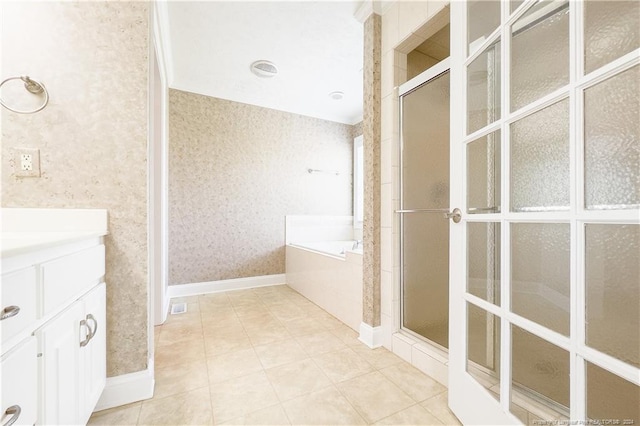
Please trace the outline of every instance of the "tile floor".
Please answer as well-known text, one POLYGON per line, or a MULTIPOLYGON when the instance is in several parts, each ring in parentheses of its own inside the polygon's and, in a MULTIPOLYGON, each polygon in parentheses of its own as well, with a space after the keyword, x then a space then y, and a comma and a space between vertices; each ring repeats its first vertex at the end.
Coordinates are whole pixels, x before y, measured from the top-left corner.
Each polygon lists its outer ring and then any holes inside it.
POLYGON ((152 399, 96 413, 91 417, 89 424, 135 425, 154 424, 203 424, 300 425, 305 424, 340 425, 371 424, 398 425, 447 425, 460 424, 448 409, 446 388, 383 348, 372 350, 357 340, 357 333, 287 286, 274 286, 233 292, 196 296, 173 300, 188 302, 188 313, 170 316, 165 324, 156 328, 156 389, 152 399))

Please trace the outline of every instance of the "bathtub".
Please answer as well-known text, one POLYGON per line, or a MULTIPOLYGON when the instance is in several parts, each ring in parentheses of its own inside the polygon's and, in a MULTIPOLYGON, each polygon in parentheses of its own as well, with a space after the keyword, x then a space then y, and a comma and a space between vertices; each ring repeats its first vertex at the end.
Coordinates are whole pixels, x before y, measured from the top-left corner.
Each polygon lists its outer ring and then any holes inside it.
POLYGON ((288 285, 356 331, 358 331, 362 320, 362 249, 353 249, 354 241, 344 240, 340 241, 302 242, 291 243, 286 246, 286 277, 288 285))
POLYGON ((360 245, 354 249, 357 241, 351 240, 346 240, 344 241, 319 241, 313 242, 291 243, 290 245, 294 247, 320 254, 345 259, 347 251, 352 253, 362 255, 362 246, 360 245))

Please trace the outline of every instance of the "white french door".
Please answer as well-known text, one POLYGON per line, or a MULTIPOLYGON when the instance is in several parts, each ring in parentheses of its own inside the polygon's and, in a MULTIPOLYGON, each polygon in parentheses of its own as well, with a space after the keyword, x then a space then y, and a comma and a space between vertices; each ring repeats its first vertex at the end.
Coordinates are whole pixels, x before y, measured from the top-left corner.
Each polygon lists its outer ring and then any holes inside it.
POLYGON ((640 49, 640 1, 529 1, 451 1, 451 206, 462 208, 462 222, 450 225, 450 265, 449 404, 463 424, 544 424, 599 421, 605 424, 640 424, 640 49))

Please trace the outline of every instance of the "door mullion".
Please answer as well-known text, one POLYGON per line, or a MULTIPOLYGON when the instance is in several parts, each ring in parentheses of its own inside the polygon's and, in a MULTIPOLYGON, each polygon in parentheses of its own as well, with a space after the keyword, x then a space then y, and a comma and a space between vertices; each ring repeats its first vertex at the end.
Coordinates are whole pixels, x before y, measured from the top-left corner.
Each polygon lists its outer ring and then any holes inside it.
POLYGON ((501 190, 501 254, 500 272, 501 282, 501 325, 500 336, 501 340, 500 363, 500 402, 502 407, 506 412, 510 412, 511 390, 511 337, 510 324, 507 318, 510 304, 510 231, 509 224, 504 221, 505 214, 509 211, 510 201, 510 140, 509 127, 504 118, 509 115, 510 105, 510 52, 511 41, 510 36, 510 26, 506 24, 509 20, 510 10, 510 2, 503 2, 501 4, 501 101, 501 174, 502 180, 500 184, 501 190))
POLYGON ((585 304, 584 295, 584 225, 576 219, 584 209, 583 148, 582 121, 583 113, 582 90, 577 88, 577 83, 583 74, 584 41, 582 36, 583 32, 583 2, 570 2, 570 125, 570 189, 571 205, 570 275, 570 382, 570 420, 581 422, 585 420, 585 360, 578 354, 579 344, 584 341, 584 308, 585 304))

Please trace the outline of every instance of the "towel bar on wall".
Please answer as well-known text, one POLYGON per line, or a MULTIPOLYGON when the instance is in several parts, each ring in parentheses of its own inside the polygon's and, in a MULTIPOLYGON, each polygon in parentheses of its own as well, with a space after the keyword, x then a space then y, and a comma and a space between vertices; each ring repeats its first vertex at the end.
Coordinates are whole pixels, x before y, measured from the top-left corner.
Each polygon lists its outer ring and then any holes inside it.
POLYGON ((0 105, 1 105, 10 111, 21 114, 32 114, 40 111, 45 108, 48 103, 49 99, 49 95, 47 90, 43 84, 37 81, 32 79, 28 76, 20 76, 16 77, 10 77, 4 80, 0 84, 0 88, 6 83, 13 80, 21 80, 24 82, 24 86, 27 91, 33 94, 39 95, 40 94, 44 94, 44 100, 42 104, 37 108, 33 110, 21 110, 15 109, 9 106, 0 98, 0 105))

